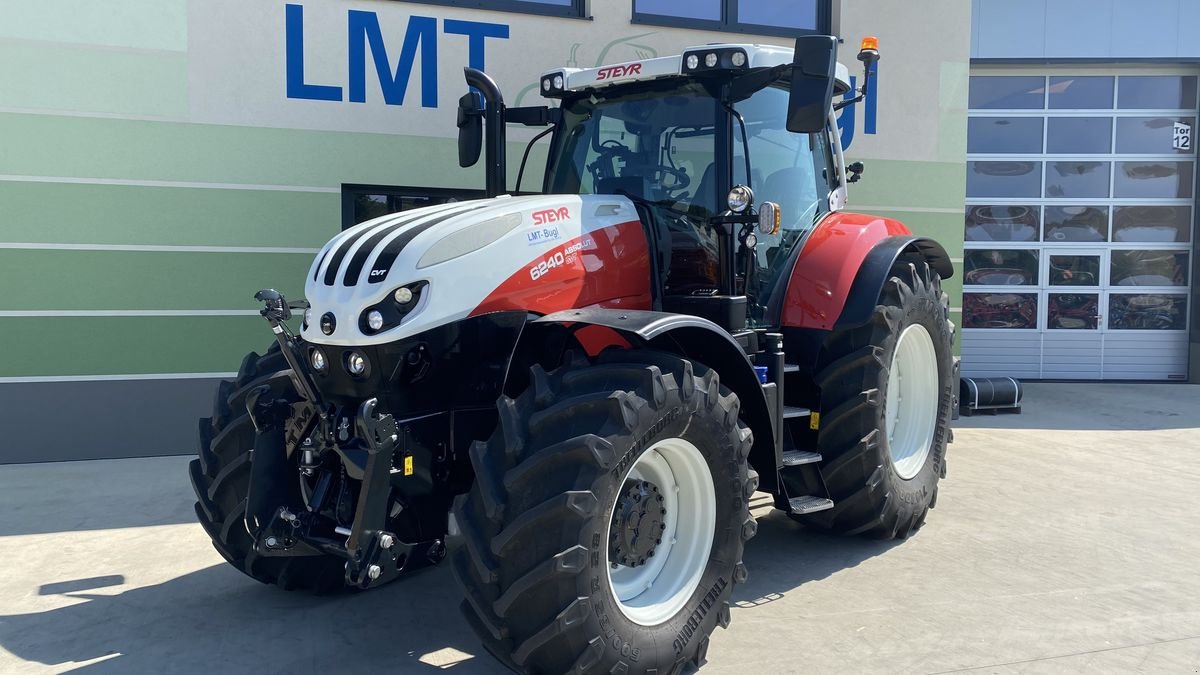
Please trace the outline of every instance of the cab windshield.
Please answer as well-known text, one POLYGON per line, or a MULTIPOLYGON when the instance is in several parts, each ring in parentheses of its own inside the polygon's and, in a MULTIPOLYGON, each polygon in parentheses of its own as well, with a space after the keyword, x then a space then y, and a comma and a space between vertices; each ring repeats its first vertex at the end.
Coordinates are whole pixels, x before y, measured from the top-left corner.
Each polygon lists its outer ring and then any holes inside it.
POLYGON ((632 93, 617 93, 612 99, 595 96, 565 102, 561 136, 551 163, 546 187, 548 193, 611 194, 619 193, 654 202, 668 202, 684 213, 694 207, 709 216, 716 206, 714 158, 719 105, 716 99, 699 84, 690 83, 667 88, 655 87, 632 93))
POLYGON ((730 106, 723 103, 702 83, 689 81, 614 88, 564 102, 562 124, 547 170, 546 192, 562 194, 624 194, 644 205, 654 216, 657 240, 669 243, 661 253, 664 295, 710 295, 728 291, 749 296, 751 323, 765 326, 768 304, 791 252, 827 209, 829 145, 823 134, 792 134, 786 130, 787 90, 770 86, 730 106), (778 234, 761 236, 751 265, 744 260, 732 269, 721 232, 709 219, 725 211, 723 191, 736 184, 750 184, 758 201, 771 200, 782 206, 782 228, 778 234), (722 176, 718 158, 724 156, 727 168, 722 176), (746 147, 750 156, 750 174, 746 170, 746 147))

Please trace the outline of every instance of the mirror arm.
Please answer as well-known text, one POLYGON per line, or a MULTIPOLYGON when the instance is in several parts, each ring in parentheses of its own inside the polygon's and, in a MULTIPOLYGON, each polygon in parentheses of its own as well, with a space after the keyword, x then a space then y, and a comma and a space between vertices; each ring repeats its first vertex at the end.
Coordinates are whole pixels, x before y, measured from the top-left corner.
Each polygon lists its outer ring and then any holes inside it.
POLYGON ((464 71, 467 84, 480 92, 484 99, 485 143, 486 163, 485 172, 487 197, 494 197, 505 193, 506 189, 505 127, 504 118, 505 105, 501 91, 493 79, 482 71, 474 68, 466 67, 464 71))

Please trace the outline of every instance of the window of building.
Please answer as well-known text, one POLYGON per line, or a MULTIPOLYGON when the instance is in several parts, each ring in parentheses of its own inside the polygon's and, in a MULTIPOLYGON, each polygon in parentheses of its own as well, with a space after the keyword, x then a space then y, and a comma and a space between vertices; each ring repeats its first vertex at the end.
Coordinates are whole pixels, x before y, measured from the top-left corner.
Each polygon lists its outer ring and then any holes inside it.
POLYGON ((831 0, 633 0, 633 22, 637 23, 767 35, 792 36, 809 33, 830 33, 831 0))
POLYGON ((485 196, 482 190, 435 188, 400 187, 371 185, 344 185, 342 191, 342 230, 363 222, 393 213, 434 205, 481 198, 485 196))
POLYGON ((587 17, 586 11, 585 0, 404 0, 408 2, 451 6, 458 8, 477 9, 526 13, 579 18, 587 17))

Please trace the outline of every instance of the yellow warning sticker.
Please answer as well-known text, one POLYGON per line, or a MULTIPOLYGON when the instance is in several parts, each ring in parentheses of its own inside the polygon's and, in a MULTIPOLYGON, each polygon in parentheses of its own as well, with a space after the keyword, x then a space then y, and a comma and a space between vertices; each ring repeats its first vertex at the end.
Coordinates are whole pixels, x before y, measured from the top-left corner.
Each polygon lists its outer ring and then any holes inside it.
POLYGON ((820 412, 813 411, 810 415, 810 430, 818 430, 820 423, 820 412))
POLYGON ((406 456, 404 459, 403 475, 408 476, 413 475, 414 471, 413 456, 406 456))

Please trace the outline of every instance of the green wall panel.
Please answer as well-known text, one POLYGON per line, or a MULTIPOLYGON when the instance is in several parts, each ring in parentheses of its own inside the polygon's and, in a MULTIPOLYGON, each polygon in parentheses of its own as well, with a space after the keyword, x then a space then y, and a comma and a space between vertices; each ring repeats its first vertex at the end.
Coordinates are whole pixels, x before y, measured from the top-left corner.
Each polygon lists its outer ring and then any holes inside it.
MULTIPOLYGON (((465 187, 482 186, 476 174, 458 168, 455 139, 401 135, 314 131, 148 121, 0 113, 0 129, 4 129, 5 152, 0 155, 0 174, 193 182, 335 187, 348 183, 465 187)), ((454 123, 447 112, 447 125, 454 123)))
POLYGON ((0 242, 303 247, 319 248, 341 229, 341 194, 286 191, 269 191, 0 181, 0 242))
POLYGON ((57 111, 113 113, 147 116, 182 116, 188 112, 188 75, 186 54, 174 52, 136 52, 74 45, 28 42, 17 43, 0 41, 0 64, 22 64, 18 67, 0 68, 0 107, 44 109, 57 111))
POLYGON ((187 47, 187 0, 122 0, 118 2, 93 0, 0 0, 0 38, 12 38, 152 50, 186 51, 187 47))
POLYGON ((252 295, 261 288, 273 287, 292 297, 301 298, 305 276, 315 256, 308 254, 23 250, 0 249, 0 288, 23 290, 0 294, 0 310, 81 310, 202 309, 209 310, 258 309, 252 295))
MULTIPOLYGON (((945 209, 949 208, 962 209, 965 197, 965 164, 961 162, 949 163, 871 159, 864 161, 866 168, 862 182, 852 185, 850 192, 851 209, 857 204, 863 205, 945 209)), ((847 161, 853 161, 852 152, 847 161)), ((870 210, 868 206, 863 206, 863 210, 870 210)))
POLYGON ((232 317, 99 317, 77 318, 43 317, 4 318, 6 359, 0 359, 0 377, 221 372, 235 372, 245 353, 252 350, 262 352, 274 339, 265 322, 257 316, 232 317))

